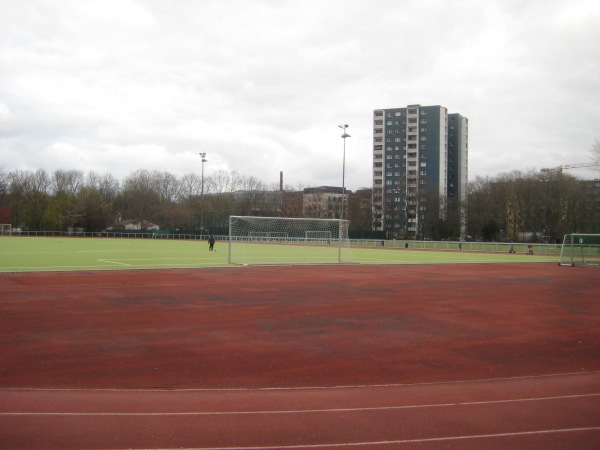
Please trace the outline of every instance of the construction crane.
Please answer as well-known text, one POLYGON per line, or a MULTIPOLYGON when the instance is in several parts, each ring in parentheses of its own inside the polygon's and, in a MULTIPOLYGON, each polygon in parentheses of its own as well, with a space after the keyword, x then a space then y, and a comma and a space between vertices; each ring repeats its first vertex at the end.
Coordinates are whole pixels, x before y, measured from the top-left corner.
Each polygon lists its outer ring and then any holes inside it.
POLYGON ((553 172, 560 173, 565 169, 585 168, 589 167, 600 166, 600 162, 595 162, 597 163, 581 163, 561 165, 556 167, 550 168, 543 168, 542 167, 541 172, 553 172))

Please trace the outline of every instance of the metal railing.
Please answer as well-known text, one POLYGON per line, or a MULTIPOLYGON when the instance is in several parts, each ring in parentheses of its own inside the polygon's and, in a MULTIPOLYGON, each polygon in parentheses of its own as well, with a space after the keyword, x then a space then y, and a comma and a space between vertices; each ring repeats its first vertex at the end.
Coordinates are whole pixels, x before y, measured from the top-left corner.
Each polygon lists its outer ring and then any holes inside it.
MULTIPOLYGON (((395 249, 429 250, 446 251, 467 251, 478 252, 507 253, 512 249, 515 253, 528 253, 530 244, 533 254, 560 254, 561 248, 560 244, 493 242, 432 241, 364 239, 349 239, 350 247, 358 247, 395 249)), ((9 236, 56 237, 81 238, 112 238, 145 239, 192 240, 208 240, 208 234, 204 235, 189 233, 144 231, 146 230, 89 232, 77 231, 30 231, 20 230, 16 232, 12 231, 9 236)), ((214 235, 218 241, 226 241, 230 238, 225 235, 214 235)), ((305 238, 301 238, 299 243, 306 242, 305 238)), ((248 238, 239 238, 247 242, 248 238)))

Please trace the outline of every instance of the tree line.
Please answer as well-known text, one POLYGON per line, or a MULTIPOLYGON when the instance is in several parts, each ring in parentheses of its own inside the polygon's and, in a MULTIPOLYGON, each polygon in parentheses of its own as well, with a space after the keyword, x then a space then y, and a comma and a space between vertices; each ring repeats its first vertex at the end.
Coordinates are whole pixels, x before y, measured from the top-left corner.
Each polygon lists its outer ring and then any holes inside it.
MULTIPOLYGON (((149 221, 167 229, 198 230, 202 221, 209 226, 220 226, 227 222, 229 215, 246 213, 254 207, 252 203, 265 200, 258 197, 268 191, 279 190, 279 186, 268 187, 258 179, 220 170, 202 178, 193 172, 179 177, 167 172, 140 170, 133 172, 121 182, 111 174, 85 173, 79 170, 57 170, 51 173, 40 169, 35 171, 14 170, 9 172, 0 169, 0 207, 10 208, 12 226, 30 230, 63 231, 70 227, 80 227, 88 231, 101 231, 121 220, 130 219, 149 221), (237 191, 255 193, 237 201, 229 194, 237 191)), ((301 204, 288 204, 285 214, 301 214, 301 204)))
MULTIPOLYGON (((303 199, 301 190, 286 186, 281 192, 279 184, 267 185, 255 177, 219 170, 204 177, 191 173, 179 177, 167 172, 136 170, 121 182, 110 174, 87 173, 77 170, 58 170, 50 173, 42 169, 31 171, 0 169, 0 208, 10 208, 12 226, 30 230, 63 231, 70 227, 80 227, 88 231, 101 231, 123 219, 147 220, 158 225, 163 229, 199 231, 226 227, 229 215, 253 215, 295 217, 303 217, 303 199)), ((468 184, 468 201, 461 203, 456 199, 449 200, 447 206, 448 214, 442 218, 431 212, 439 210, 439 199, 434 196, 421 196, 427 212, 419 238, 447 239, 460 235, 461 220, 466 229, 466 235, 474 239, 491 240, 525 240, 553 242, 569 232, 600 233, 600 182, 579 180, 564 172, 515 171, 492 177, 477 177, 468 184)), ((372 207, 372 189, 360 189, 350 197, 346 215, 353 230, 369 230, 374 222, 372 207)))
POLYGON ((568 233, 585 233, 596 234, 600 233, 600 180, 580 180, 560 170, 540 171, 532 171, 527 172, 517 171, 501 174, 495 177, 477 177, 469 183, 467 213, 467 232, 486 241, 499 240, 529 241, 554 243, 568 233))

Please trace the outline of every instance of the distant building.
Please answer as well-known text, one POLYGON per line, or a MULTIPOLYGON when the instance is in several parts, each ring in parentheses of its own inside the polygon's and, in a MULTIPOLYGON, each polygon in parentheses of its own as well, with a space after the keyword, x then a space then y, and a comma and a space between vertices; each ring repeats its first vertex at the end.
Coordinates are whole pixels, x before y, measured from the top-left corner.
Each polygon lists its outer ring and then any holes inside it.
MULTIPOLYGON (((315 218, 338 219, 342 217, 342 207, 343 187, 321 186, 317 187, 305 188, 303 192, 303 217, 315 218)), ((345 202, 348 203, 347 198, 350 193, 346 188, 345 197, 345 202)))
POLYGON ((458 233, 464 238, 466 220, 464 207, 468 176, 468 119, 458 114, 448 114, 446 107, 410 105, 406 107, 387 109, 375 109, 373 115, 373 205, 374 229, 387 232, 389 237, 423 238, 430 236, 435 221, 447 219, 449 203, 460 223, 458 233))
POLYGON ((12 212, 10 208, 2 207, 0 209, 0 223, 5 224, 11 224, 11 218, 12 212))
POLYGON ((107 228, 108 231, 129 230, 139 230, 156 231, 161 228, 157 225, 145 220, 133 219, 135 220, 126 220, 120 221, 114 224, 107 228))

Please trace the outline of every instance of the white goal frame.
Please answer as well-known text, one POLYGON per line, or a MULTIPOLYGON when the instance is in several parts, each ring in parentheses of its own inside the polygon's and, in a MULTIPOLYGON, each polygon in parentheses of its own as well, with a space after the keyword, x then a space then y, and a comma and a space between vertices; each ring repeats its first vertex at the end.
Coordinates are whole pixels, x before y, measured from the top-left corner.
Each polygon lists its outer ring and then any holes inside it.
POLYGON ((252 265, 258 264, 267 265, 316 264, 350 262, 350 243, 348 233, 349 221, 340 219, 294 218, 247 216, 229 216, 229 253, 228 260, 229 264, 252 265))
POLYGON ((562 266, 577 266, 600 267, 600 234, 582 234, 574 233, 572 234, 566 234, 564 237, 558 265, 562 266))
POLYGON ((11 235, 12 233, 12 228, 11 224, 0 224, 0 235, 11 235))
POLYGON ((310 243, 313 242, 325 243, 330 244, 332 239, 331 231, 309 230, 305 230, 305 240, 310 243))

